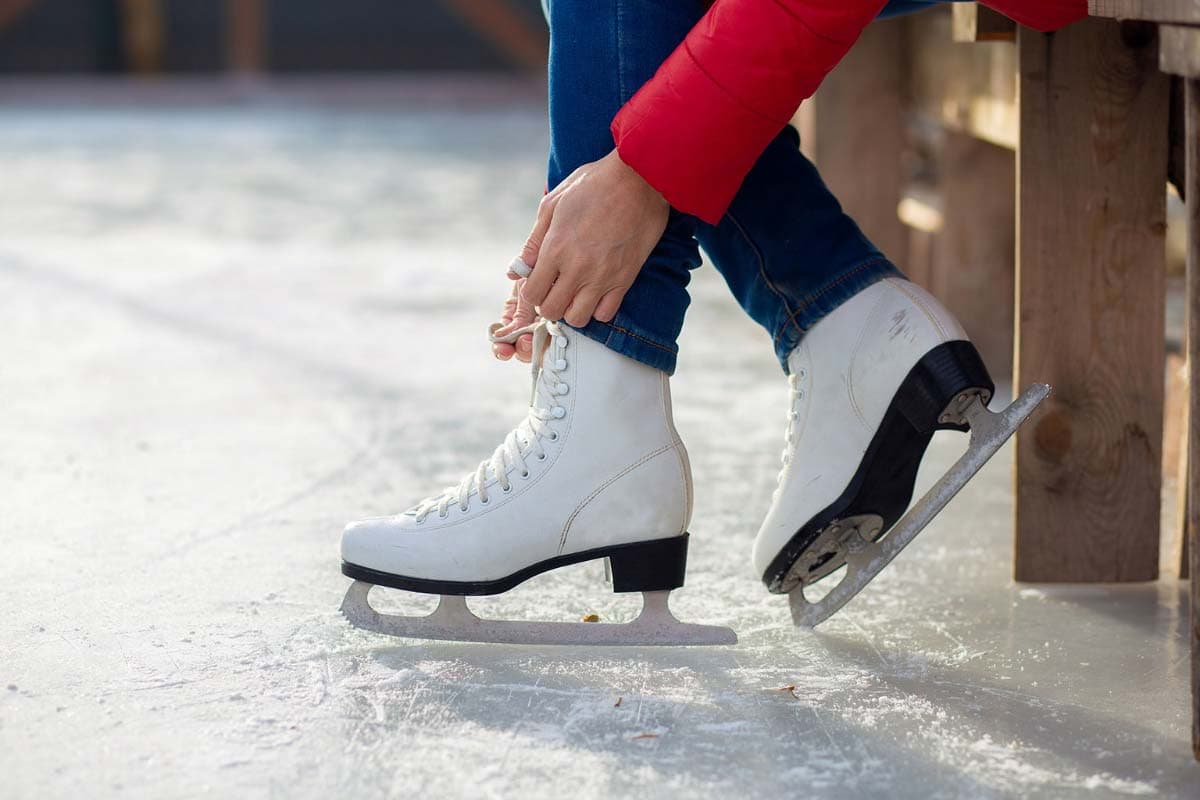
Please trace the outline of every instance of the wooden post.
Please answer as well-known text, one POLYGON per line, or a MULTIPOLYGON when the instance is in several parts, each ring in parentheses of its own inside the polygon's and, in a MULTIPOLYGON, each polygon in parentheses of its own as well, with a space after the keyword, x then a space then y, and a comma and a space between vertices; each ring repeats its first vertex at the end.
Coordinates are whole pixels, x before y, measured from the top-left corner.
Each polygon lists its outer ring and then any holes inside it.
POLYGON ((1022 28, 1018 33, 1021 116, 1018 158, 1018 240, 1016 386, 1044 380, 1054 392, 1035 418, 1017 434, 1015 576, 1022 581, 1143 581, 1157 578, 1162 470, 1161 455, 1164 373, 1165 223, 1168 81, 1157 69, 1154 28, 1129 28, 1110 20, 1090 19, 1049 35, 1022 28))
POLYGON ((872 241, 903 270, 908 252, 908 232, 897 213, 905 182, 903 159, 907 139, 905 115, 907 88, 905 61, 905 19, 892 19, 874 23, 866 29, 857 44, 826 79, 814 97, 801 107, 799 122, 802 150, 818 167, 824 180, 849 214, 872 241))

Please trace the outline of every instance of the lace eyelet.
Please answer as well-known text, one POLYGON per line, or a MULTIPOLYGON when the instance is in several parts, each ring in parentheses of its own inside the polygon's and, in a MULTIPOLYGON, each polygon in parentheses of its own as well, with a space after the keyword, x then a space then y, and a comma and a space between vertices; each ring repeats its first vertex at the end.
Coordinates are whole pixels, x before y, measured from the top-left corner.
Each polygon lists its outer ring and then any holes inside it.
POLYGON ((502 487, 502 492, 506 494, 511 493, 512 489, 512 485, 510 483, 507 487, 502 487))
POLYGON ((491 501, 490 498, 486 499, 481 498, 479 502, 480 502, 480 504, 485 506, 490 504, 491 501))
POLYGON ((552 432, 550 436, 548 437, 549 441, 553 442, 557 442, 560 437, 557 432, 552 432))
POLYGON ((552 415, 557 419, 563 419, 566 415, 566 409, 561 406, 555 406, 552 411, 552 415))
POLYGON ((556 359, 554 366, 555 370, 560 371, 564 371, 567 367, 567 361, 564 359, 556 359))
POLYGON ((540 461, 545 461, 547 457, 545 453, 542 453, 537 456, 537 460, 540 461))
POLYGON ((520 474, 520 475, 523 479, 527 479, 530 477, 530 473, 527 469, 520 474))

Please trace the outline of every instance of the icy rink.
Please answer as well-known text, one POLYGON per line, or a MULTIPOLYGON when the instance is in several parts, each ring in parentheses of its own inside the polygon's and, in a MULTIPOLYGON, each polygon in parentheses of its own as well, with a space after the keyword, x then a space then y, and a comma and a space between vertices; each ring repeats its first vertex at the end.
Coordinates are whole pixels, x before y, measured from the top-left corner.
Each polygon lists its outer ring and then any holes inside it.
MULTIPOLYGON (((550 649, 390 640, 350 628, 336 611, 349 582, 338 573, 337 538, 346 519, 396 512, 471 470, 524 414, 528 369, 494 361, 483 335, 508 286, 502 272, 527 231, 544 181, 544 110, 523 94, 458 110, 411 88, 370 104, 259 96, 254 102, 63 106, 49 101, 0 103, 0 542, 0 797, 423 797, 604 798, 853 797, 924 798, 1200 796, 1200 775, 1188 742, 1184 590, 1173 581, 1115 588, 1018 586, 1011 582, 1010 449, 1005 449, 886 573, 816 635, 791 628, 784 599, 767 595, 749 566, 750 543, 773 489, 785 420, 787 391, 764 334, 743 317, 710 267, 699 272, 675 390, 676 417, 695 469, 696 503, 688 584, 672 601, 682 619, 733 625, 742 643, 718 649, 550 649)), ((539 577, 506 596, 472 603, 483 614, 564 619, 629 616, 641 601, 609 595, 595 564, 539 577)), ((962 439, 943 433, 921 478, 927 486, 960 451, 962 439)), ((392 592, 393 603, 413 610, 433 603, 392 592)))

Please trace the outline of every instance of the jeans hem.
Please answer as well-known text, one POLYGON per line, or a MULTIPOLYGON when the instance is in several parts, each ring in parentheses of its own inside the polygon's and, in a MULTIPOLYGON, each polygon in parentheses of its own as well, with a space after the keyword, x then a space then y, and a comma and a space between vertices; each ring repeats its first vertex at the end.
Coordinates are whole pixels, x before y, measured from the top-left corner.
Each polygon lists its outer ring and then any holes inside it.
POLYGON ((569 327, 596 342, 619 354, 633 359, 639 362, 672 375, 676 369, 677 349, 673 344, 666 344, 633 330, 628 326, 620 324, 603 322, 593 319, 583 328, 569 327))
POLYGON ((804 296, 796 306, 777 327, 774 337, 775 352, 785 373, 789 372, 787 361, 788 357, 809 330, 819 321, 852 297, 876 282, 888 278, 905 278, 902 272, 885 257, 875 256, 854 266, 828 281, 815 291, 804 296))

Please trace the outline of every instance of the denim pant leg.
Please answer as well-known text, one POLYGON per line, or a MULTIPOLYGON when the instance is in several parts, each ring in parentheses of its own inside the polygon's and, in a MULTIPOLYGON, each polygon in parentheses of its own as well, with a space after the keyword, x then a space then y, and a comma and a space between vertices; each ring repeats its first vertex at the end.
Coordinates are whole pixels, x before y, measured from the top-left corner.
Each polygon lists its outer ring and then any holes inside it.
POLYGON ((863 288, 883 278, 901 273, 864 235, 827 188, 813 164, 800 151, 797 131, 789 126, 774 139, 753 167, 723 218, 716 226, 698 223, 697 238, 745 311, 771 334, 775 352, 786 373, 786 359, 808 328, 863 288))
MULTIPOLYGON (((646 82, 697 22, 703 9, 696 0, 547 0, 546 5, 550 27, 549 95, 550 139, 548 186, 553 188, 580 165, 600 159, 614 148, 609 125, 621 106, 646 82)), ((618 352, 671 374, 675 368, 678 338, 690 300, 687 290, 691 271, 702 263, 694 236, 696 219, 671 210, 666 231, 627 294, 616 317, 609 324, 593 320, 580 332, 618 352)))

